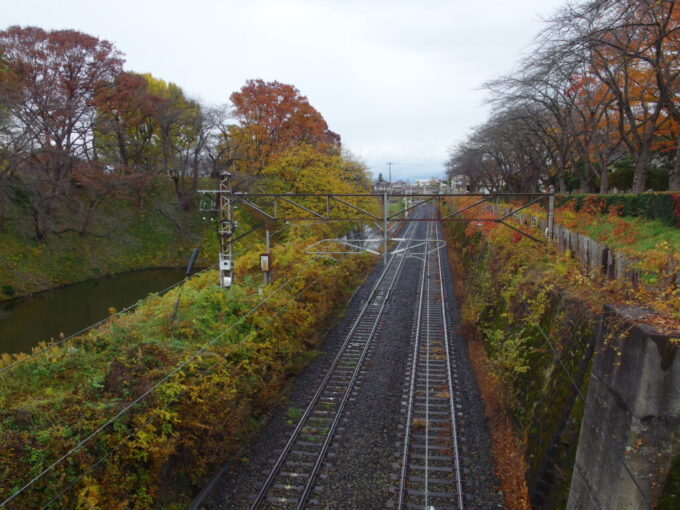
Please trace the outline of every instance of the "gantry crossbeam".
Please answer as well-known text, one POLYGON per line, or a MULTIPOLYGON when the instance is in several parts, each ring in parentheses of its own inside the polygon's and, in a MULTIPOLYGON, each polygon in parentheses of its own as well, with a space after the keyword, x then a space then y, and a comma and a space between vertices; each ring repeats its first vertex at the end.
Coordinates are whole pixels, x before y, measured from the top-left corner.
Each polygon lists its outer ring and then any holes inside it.
POLYGON ((257 217, 266 225, 281 221, 330 222, 369 222, 378 224, 383 233, 383 257, 387 258, 388 234, 389 222, 425 221, 492 222, 501 224, 537 242, 543 241, 517 227, 506 222, 509 218, 533 204, 546 200, 548 213, 548 226, 546 237, 552 239, 554 198, 554 193, 418 193, 408 194, 387 192, 358 194, 348 193, 263 193, 235 192, 229 186, 229 180, 224 177, 218 190, 198 190, 205 200, 201 210, 218 215, 222 222, 228 223, 229 232, 219 231, 221 242, 221 258, 229 259, 228 268, 233 269, 233 248, 227 248, 226 243, 233 246, 232 234, 234 205, 239 204, 257 217), (443 200, 453 197, 478 197, 476 202, 441 217, 410 217, 409 213, 419 206, 428 203, 440 206, 443 200), (502 215, 498 209, 490 218, 487 209, 486 214, 475 217, 462 217, 462 213, 493 201, 497 202, 509 198, 524 198, 527 202, 502 215))

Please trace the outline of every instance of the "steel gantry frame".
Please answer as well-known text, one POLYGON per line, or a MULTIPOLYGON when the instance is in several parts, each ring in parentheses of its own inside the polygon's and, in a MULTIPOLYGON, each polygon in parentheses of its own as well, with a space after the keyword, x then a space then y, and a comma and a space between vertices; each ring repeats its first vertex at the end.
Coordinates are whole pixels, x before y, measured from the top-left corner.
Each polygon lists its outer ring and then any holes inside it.
POLYGON ((233 281, 234 257, 233 235, 235 230, 235 226, 233 214, 233 196, 231 184, 231 174, 224 173, 219 176, 219 188, 216 196, 218 217, 217 232, 220 245, 220 252, 218 257, 219 277, 220 285, 225 288, 230 287, 233 281))
MULTIPOLYGON (((198 190, 207 199, 210 206, 201 209, 217 215, 218 220, 220 285, 227 288, 233 283, 234 257, 233 243, 251 232, 234 237, 235 226, 233 211, 237 202, 260 219, 268 231, 271 223, 299 221, 328 222, 368 222, 376 224, 382 232, 383 260, 387 261, 389 238, 389 226, 390 222, 423 221, 492 222, 501 224, 537 242, 545 242, 506 221, 521 211, 546 199, 548 212, 546 237, 549 241, 553 236, 554 208, 554 192, 542 193, 414 193, 410 194, 398 193, 262 193, 234 192, 231 186, 231 175, 225 172, 219 176, 219 185, 217 190, 198 190), (477 202, 440 217, 410 217, 409 213, 419 206, 426 204, 441 206, 443 200, 453 197, 478 197, 477 202), (463 218, 462 213, 492 201, 498 202, 509 197, 526 197, 526 203, 503 214, 498 210, 497 217, 486 217, 463 218), (403 207, 390 213, 390 201, 395 199, 404 200, 403 207), (373 202, 373 207, 365 205, 366 201, 373 202)), ((380 252, 361 247, 359 243, 334 240, 339 243, 376 254, 380 252)), ((312 252, 319 255, 324 252, 312 252)))

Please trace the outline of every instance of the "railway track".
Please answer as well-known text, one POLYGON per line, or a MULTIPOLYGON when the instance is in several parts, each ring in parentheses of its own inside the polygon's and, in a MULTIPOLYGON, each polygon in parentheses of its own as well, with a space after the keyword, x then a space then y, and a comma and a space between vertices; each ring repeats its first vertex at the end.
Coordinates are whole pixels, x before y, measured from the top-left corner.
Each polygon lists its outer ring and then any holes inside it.
POLYGON ((400 509, 464 509, 464 500, 455 401, 457 382, 452 359, 438 225, 429 223, 426 237, 430 242, 415 241, 418 222, 412 222, 387 265, 371 289, 360 310, 350 327, 338 352, 282 450, 266 473, 266 477, 249 509, 297 509, 319 507, 329 459, 329 452, 342 422, 347 404, 359 391, 362 368, 371 352, 388 302, 402 271, 410 246, 422 259, 414 311, 415 317, 410 343, 407 347, 411 352, 406 372, 402 405, 404 420, 393 478, 397 486, 392 488, 393 497, 383 506, 400 509))
MULTIPOLYGON (((399 509, 448 509, 463 510, 464 504, 455 399, 457 389, 456 375, 453 371, 445 292, 443 282, 442 260, 440 250, 431 247, 424 257, 418 299, 418 305, 412 341, 412 351, 403 400, 405 419, 400 457, 399 471, 396 477, 399 485, 394 489, 395 499, 390 506, 399 509)), ((437 223, 429 226, 429 235, 438 241, 439 229, 437 223)))
MULTIPOLYGON (((391 293, 399 277, 406 258, 406 250, 390 257, 386 267, 372 288, 329 369, 274 464, 251 505, 251 510, 270 508, 301 509, 316 503, 311 497, 320 471, 325 460, 346 406, 357 384, 361 369, 369 353, 391 293)), ((417 231, 417 223, 410 223, 403 240, 399 242, 397 249, 406 248, 413 242, 417 231)))

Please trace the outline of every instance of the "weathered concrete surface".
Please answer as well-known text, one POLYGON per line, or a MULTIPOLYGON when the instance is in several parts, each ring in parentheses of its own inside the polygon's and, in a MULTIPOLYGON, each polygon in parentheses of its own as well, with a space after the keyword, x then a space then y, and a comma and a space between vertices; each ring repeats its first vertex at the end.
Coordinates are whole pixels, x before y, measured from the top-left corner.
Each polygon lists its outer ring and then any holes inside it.
POLYGON ((661 492, 671 461, 680 451, 680 357, 677 344, 647 325, 632 323, 647 312, 641 308, 607 306, 605 310, 605 333, 598 339, 589 386, 572 480, 567 510, 627 510, 651 508, 661 492))

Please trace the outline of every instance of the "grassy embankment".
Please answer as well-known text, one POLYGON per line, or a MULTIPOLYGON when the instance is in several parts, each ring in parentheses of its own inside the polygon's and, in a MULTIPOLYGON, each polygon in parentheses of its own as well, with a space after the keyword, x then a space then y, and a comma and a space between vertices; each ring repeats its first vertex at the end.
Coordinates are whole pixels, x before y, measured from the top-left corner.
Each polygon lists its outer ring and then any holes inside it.
MULTIPOLYGON (((556 200, 555 221, 574 232, 581 233, 634 260, 634 267, 641 272, 643 283, 650 287, 657 287, 656 297, 650 292, 640 298, 676 319, 680 318, 680 303, 671 295, 660 291, 674 291, 673 279, 680 267, 680 194, 668 193, 648 193, 636 195, 557 195, 556 200), (674 306, 665 306, 669 299, 674 306)), ((533 205, 528 211, 538 217, 546 217, 545 208, 533 205)))
MULTIPOLYGON (((450 223, 447 230, 459 276, 464 326, 471 340, 470 351, 491 424, 497 469, 509 508, 528 508, 527 487, 532 492, 543 483, 553 484, 547 495, 550 508, 562 508, 566 500, 582 413, 583 403, 570 381, 572 376, 585 394, 598 315, 604 303, 629 303, 658 305, 665 320, 677 324, 677 292, 660 296, 621 282, 606 282, 583 273, 575 260, 551 246, 540 245, 502 226, 489 223, 478 224, 450 223)), ((459 206, 469 205, 463 198, 459 206)))
MULTIPOLYGON (((142 201, 139 196, 109 196, 98 206, 85 235, 70 231, 58 235, 49 234, 44 242, 36 241, 30 217, 22 207, 21 199, 17 198, 8 206, 7 218, 0 229, 0 301, 88 279, 132 270, 163 267, 183 267, 194 247, 200 248, 199 266, 206 266, 214 263, 217 244, 213 225, 202 220, 198 212, 183 213, 176 205, 176 201, 168 186, 158 182, 145 191, 142 201)), ((78 213, 67 209, 63 205, 54 212, 58 222, 70 225, 79 224, 78 213)), ((79 197, 74 197, 70 203, 78 203, 79 197)))
MULTIPOLYGON (((258 245, 238 260, 240 284, 225 292, 216 286, 216 271, 208 271, 190 280, 185 286, 176 321, 171 320, 178 289, 165 296, 148 298, 135 312, 118 317, 102 327, 0 375, 0 447, 5 454, 0 461, 0 493, 4 499, 111 418, 150 390, 149 394, 67 460, 45 475, 35 486, 16 499, 16 508, 39 508, 72 483, 74 487, 49 508, 185 508, 189 498, 219 464, 238 451, 279 397, 289 377, 299 371, 311 354, 325 324, 339 309, 375 260, 364 255, 314 261, 300 252, 309 242, 310 228, 293 228, 272 250, 276 266, 275 284, 259 296, 258 245), (173 368, 189 360, 184 367, 164 381, 173 368), (191 359, 207 342, 213 342, 203 354, 191 359), (288 286, 280 285, 292 277, 288 286)), ((5 354, 0 366, 13 362, 13 358, 5 354)))

